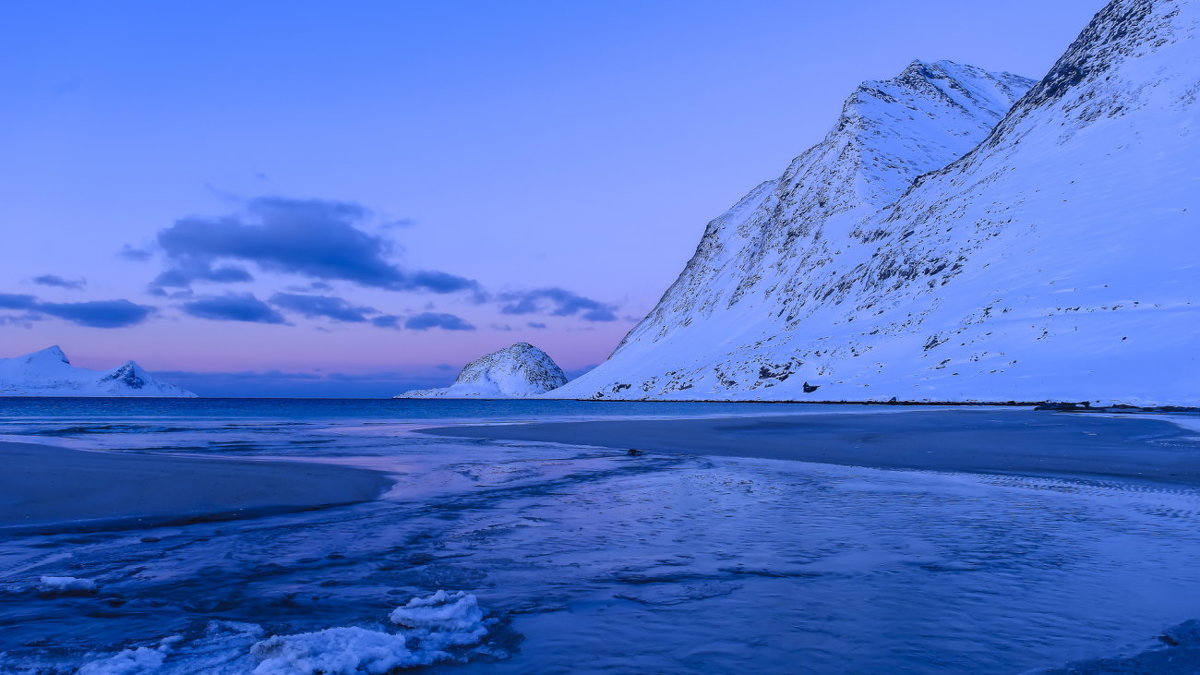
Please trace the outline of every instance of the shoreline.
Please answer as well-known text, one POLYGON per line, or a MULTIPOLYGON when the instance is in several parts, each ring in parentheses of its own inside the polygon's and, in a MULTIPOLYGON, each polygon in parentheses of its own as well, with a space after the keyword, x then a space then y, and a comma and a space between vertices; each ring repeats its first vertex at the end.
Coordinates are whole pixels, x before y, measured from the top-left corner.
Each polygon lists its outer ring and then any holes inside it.
POLYGON ((1132 415, 1048 414, 1044 411, 967 409, 930 411, 918 410, 902 415, 848 412, 715 417, 691 419, 524 423, 424 428, 418 432, 438 436, 498 440, 551 442, 647 452, 760 458, 893 469, 1133 480, 1200 486, 1200 445, 1193 432, 1170 420, 1132 415))
POLYGON ((0 535, 57 533, 117 529, 130 529, 244 518, 333 507, 371 501, 387 490, 393 482, 383 473, 367 469, 299 461, 262 461, 84 450, 47 445, 1 441, 0 450, 0 535))

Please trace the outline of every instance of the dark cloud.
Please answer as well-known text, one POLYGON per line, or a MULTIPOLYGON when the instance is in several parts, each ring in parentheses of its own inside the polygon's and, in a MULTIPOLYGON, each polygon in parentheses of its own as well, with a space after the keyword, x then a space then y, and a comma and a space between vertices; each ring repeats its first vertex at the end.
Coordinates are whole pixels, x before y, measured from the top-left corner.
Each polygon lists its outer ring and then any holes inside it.
MULTIPOLYGON (((297 274, 320 280, 345 280, 364 286, 401 291, 419 290, 443 293, 478 289, 478 282, 445 272, 403 270, 387 260, 395 248, 389 240, 366 232, 358 227, 371 215, 363 206, 344 202, 274 198, 259 198, 248 202, 245 215, 214 218, 192 217, 181 219, 157 234, 158 241, 180 278, 208 269, 218 260, 235 260, 252 262, 265 270, 297 274)), ((192 276, 193 280, 212 280, 201 276, 192 276)))
POLYGON ((213 320, 279 324, 287 323, 277 311, 250 294, 228 294, 221 296, 204 296, 181 305, 183 312, 195 317, 213 320))
POLYGON ((156 311, 154 307, 139 305, 124 299, 66 303, 52 303, 40 301, 32 295, 0 294, 0 309, 26 311, 25 320, 39 319, 49 316, 57 317, 78 325, 99 328, 119 328, 138 324, 144 321, 156 311))
POLYGON ((17 310, 35 310, 38 303, 36 296, 19 294, 0 294, 0 309, 17 310))
POLYGON ((277 307, 311 318, 323 317, 342 322, 368 322, 368 315, 379 314, 378 310, 370 307, 352 305, 345 299, 333 296, 304 295, 289 293, 276 293, 270 298, 270 302, 277 307))
POLYGON ((372 318, 370 321, 374 326, 382 328, 400 329, 400 317, 393 315, 382 315, 372 318))
POLYGON ((423 331, 433 328, 440 328, 444 330, 466 331, 475 330, 474 326, 456 315, 444 313, 425 312, 408 318, 404 323, 404 327, 413 330, 423 331))
POLYGON ((550 314, 556 316, 570 316, 577 315, 584 320, 603 322, 616 320, 615 306, 591 299, 561 288, 553 287, 528 291, 504 293, 498 297, 504 304, 501 308, 502 313, 515 315, 534 314, 550 314))
POLYGON ((527 326, 532 329, 541 330, 547 329, 547 325, 545 323, 537 322, 528 322, 527 326))
POLYGON ((32 279, 33 283, 46 286, 57 287, 76 290, 83 289, 86 285, 86 279, 69 280, 57 275, 49 274, 45 274, 32 279))

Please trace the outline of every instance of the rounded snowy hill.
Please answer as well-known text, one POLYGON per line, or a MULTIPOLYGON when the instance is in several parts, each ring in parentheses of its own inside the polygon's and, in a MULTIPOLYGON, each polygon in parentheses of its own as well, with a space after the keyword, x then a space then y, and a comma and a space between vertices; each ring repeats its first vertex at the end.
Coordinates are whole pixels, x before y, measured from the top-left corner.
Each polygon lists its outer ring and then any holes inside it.
POLYGON ((96 371, 72 366, 64 352, 57 345, 25 355, 0 360, 0 396, 100 397, 117 396, 192 398, 197 395, 175 385, 158 381, 132 361, 107 371, 96 371))
POLYGON ((567 377, 558 365, 542 350, 526 342, 519 342, 509 347, 476 359, 465 366, 451 387, 408 391, 394 398, 507 398, 533 396, 558 388, 567 382, 567 377))

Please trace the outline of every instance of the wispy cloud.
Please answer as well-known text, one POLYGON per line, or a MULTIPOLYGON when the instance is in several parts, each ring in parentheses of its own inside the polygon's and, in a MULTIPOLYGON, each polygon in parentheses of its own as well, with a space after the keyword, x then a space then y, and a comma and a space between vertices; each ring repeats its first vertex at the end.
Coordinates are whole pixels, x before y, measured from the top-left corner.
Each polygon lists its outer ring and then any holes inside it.
POLYGON ((435 328, 454 331, 466 331, 475 330, 475 326, 454 314, 444 313, 425 312, 408 318, 404 323, 404 327, 411 330, 423 331, 435 328))
POLYGON ((454 369, 434 367, 417 367, 404 371, 390 371, 360 374, 348 373, 320 373, 268 371, 215 372, 173 371, 154 372, 156 376, 204 396, 318 397, 367 397, 376 398, 389 397, 405 390, 444 386, 454 379, 454 369))
POLYGON ((355 306, 343 298, 333 296, 305 295, 290 293, 276 293, 269 299, 272 304, 279 308, 296 313, 309 318, 328 318, 335 321, 360 323, 367 322, 370 315, 379 314, 378 310, 367 306, 355 306))
POLYGON ((601 302, 558 287, 551 287, 526 291, 503 293, 499 297, 502 313, 514 315, 537 314, 548 314, 556 316, 577 316, 583 320, 597 322, 615 321, 617 317, 615 313, 617 306, 601 302))
POLYGON ((45 274, 32 278, 32 282, 39 285, 75 290, 79 290, 85 288, 86 284, 86 279, 66 279, 60 276, 51 274, 45 274))
POLYGON ((131 261, 144 262, 152 259, 152 254, 147 250, 135 248, 126 243, 117 254, 120 257, 131 261))

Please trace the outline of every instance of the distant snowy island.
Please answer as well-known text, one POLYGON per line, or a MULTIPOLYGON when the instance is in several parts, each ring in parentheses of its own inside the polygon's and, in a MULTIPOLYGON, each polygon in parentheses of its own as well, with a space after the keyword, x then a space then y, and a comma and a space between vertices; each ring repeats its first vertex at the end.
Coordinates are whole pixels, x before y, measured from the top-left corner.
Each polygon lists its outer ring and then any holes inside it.
POLYGON ((565 385, 568 379, 561 368, 542 350, 526 342, 520 342, 511 346, 476 359, 465 366, 453 384, 449 387, 408 391, 393 398, 517 398, 539 395, 565 385))
POLYGON ((85 397, 103 397, 114 396, 191 398, 197 395, 175 385, 156 380, 133 361, 107 371, 96 371, 73 366, 61 348, 56 345, 45 349, 18 357, 0 359, 0 396, 85 397))

